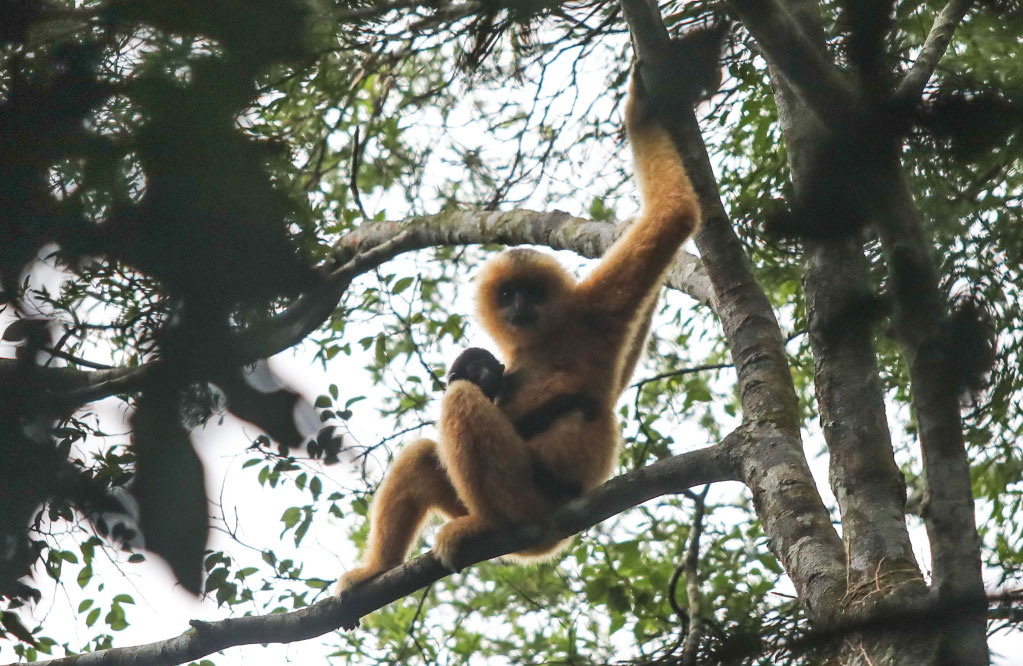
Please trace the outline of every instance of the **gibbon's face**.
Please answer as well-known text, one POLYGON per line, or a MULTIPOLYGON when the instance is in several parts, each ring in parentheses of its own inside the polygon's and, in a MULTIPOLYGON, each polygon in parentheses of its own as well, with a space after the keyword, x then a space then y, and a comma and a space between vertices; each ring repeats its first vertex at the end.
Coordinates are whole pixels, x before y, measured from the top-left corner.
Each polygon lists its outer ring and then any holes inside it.
POLYGON ((548 286, 541 280, 526 278, 518 278, 499 283, 496 293, 496 305, 501 318, 512 328, 521 330, 530 329, 543 323, 543 316, 550 297, 548 286))
POLYGON ((538 344, 544 345, 551 335, 556 334, 561 320, 571 305, 569 296, 577 283, 552 256, 530 249, 514 248, 505 251, 490 260, 483 266, 477 281, 477 317, 484 328, 495 340, 507 360, 512 361, 517 349, 538 344))

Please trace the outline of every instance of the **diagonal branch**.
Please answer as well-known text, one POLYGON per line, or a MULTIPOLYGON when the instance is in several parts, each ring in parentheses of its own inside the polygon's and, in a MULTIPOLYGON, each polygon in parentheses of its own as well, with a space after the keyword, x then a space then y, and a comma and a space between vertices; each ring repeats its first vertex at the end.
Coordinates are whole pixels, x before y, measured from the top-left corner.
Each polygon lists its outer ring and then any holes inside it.
POLYGON ((950 0, 937 17, 913 66, 906 74, 895 92, 894 99, 900 106, 915 107, 922 95, 924 88, 947 49, 955 30, 971 7, 971 0, 950 0))
POLYGON ((826 125, 835 130, 840 130, 849 126, 859 126, 868 115, 868 109, 857 90, 848 83, 827 56, 826 51, 816 46, 785 7, 776 0, 730 0, 728 4, 738 15, 756 41, 768 62, 785 76, 803 100, 826 125))
MULTIPOLYGON (((332 597, 300 610, 288 613, 231 618, 215 622, 191 622, 193 629, 177 637, 144 645, 112 649, 41 662, 53 666, 100 666, 128 664, 135 666, 166 666, 197 660, 206 655, 238 645, 270 643, 287 643, 315 637, 344 626, 354 625, 361 616, 406 596, 450 574, 430 552, 338 597, 332 597)), ((678 493, 698 485, 735 479, 732 450, 739 438, 734 432, 715 445, 680 455, 616 477, 556 512, 546 524, 536 524, 481 535, 465 543, 458 560, 473 564, 548 541, 568 537, 623 511, 664 494, 678 493)))

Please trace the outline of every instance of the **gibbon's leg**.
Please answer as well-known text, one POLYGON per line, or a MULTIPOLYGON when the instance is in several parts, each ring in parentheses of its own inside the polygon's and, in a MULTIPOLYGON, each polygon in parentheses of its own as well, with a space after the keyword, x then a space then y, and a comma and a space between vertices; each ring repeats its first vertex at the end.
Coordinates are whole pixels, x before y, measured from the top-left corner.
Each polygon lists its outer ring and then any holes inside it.
POLYGON ((439 452, 452 483, 469 514, 446 523, 437 534, 433 551, 449 570, 459 570, 454 558, 459 543, 465 538, 497 526, 530 521, 544 515, 551 505, 533 479, 533 456, 508 419, 475 385, 465 380, 451 383, 445 393, 440 424, 441 442, 439 452))
POLYGON ((362 566, 345 573, 338 582, 336 592, 338 593, 403 563, 430 510, 435 508, 450 517, 463 516, 466 512, 440 462, 436 443, 428 439, 420 439, 405 448, 394 461, 387 475, 375 495, 370 509, 370 532, 362 566))

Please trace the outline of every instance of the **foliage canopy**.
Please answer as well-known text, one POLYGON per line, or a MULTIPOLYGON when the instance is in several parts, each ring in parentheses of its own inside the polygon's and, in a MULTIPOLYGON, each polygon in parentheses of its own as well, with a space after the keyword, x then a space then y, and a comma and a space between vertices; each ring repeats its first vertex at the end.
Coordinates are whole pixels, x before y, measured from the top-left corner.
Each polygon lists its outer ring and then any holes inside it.
MULTIPOLYGON (((369 495, 399 443, 431 427, 447 361, 480 334, 469 318, 470 279, 481 260, 499 244, 548 244, 580 271, 634 207, 621 110, 634 51, 645 43, 634 2, 469 2, 4 0, 0 5, 0 278, 6 359, 0 359, 0 658, 30 660, 114 647, 141 611, 127 574, 157 553, 169 563, 183 589, 206 594, 225 617, 291 611, 322 600, 354 549, 334 557, 346 531, 361 544, 369 495), (231 440, 233 492, 271 496, 280 523, 249 532, 234 519, 236 500, 206 482, 204 464, 220 469, 198 429, 230 414, 267 434, 231 440), (329 372, 311 403, 276 377, 263 360, 296 346, 272 367, 313 363, 329 372), (50 626, 40 600, 66 595, 74 626, 50 626), (519 208, 565 209, 582 219, 526 214, 519 208), (475 211, 518 211, 498 219, 475 211)), ((687 167, 706 145, 715 169, 699 175, 709 231, 696 243, 706 265, 670 280, 636 384, 622 403, 622 471, 636 470, 741 432, 764 451, 763 428, 775 428, 798 463, 804 449, 819 483, 806 472, 809 527, 824 554, 836 547, 847 602, 816 598, 780 516, 790 510, 746 470, 733 483, 658 497, 584 532, 561 561, 527 569, 489 561, 377 611, 356 632, 327 635, 319 652, 362 663, 461 663, 472 657, 520 663, 676 662, 698 652, 706 663, 812 663, 821 647, 801 636, 881 597, 925 594, 922 581, 960 601, 967 595, 939 561, 949 534, 934 516, 968 506, 925 466, 926 445, 952 395, 963 481, 973 496, 987 591, 1017 589, 1023 570, 1021 387, 1023 224, 1023 71, 1014 60, 1023 32, 1023 11, 1017 2, 660 2, 658 17, 673 37, 728 19, 721 89, 698 109, 702 142, 688 138, 687 167), (946 18, 952 42, 913 96, 912 74, 946 18), (898 509, 888 552, 869 540, 885 500, 898 509), (804 30, 784 45, 765 26, 777 7, 804 30), (865 124, 854 107, 834 111, 830 86, 872 110, 865 124), (907 546, 923 542, 926 527, 935 564, 907 546), (858 520, 856 496, 882 498, 858 520), (756 280, 725 290, 749 265, 756 280), (903 184, 916 212, 898 207, 903 184), (983 334, 997 330, 995 360, 983 334), (781 392, 757 398, 757 382, 781 392)), ((1018 591, 989 600, 988 629, 1014 629, 1020 621, 1018 591)))

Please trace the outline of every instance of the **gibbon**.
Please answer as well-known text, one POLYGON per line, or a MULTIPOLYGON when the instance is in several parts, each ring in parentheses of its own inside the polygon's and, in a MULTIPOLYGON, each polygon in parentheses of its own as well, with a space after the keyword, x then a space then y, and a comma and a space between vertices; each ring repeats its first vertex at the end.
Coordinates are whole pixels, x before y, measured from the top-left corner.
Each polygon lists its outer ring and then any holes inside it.
POLYGON ((503 385, 503 375, 505 368, 489 351, 479 348, 468 348, 461 354, 451 366, 448 373, 448 381, 467 380, 478 386, 485 396, 492 401, 496 399, 503 385))
MULTIPOLYGON (((653 104, 636 67, 625 114, 643 206, 641 216, 608 251, 588 277, 578 283, 551 256, 528 249, 508 249, 484 265, 478 278, 477 319, 498 345, 507 370, 485 350, 469 350, 455 362, 442 403, 438 442, 422 438, 400 453, 378 491, 371 508, 369 540, 362 566, 346 573, 338 583, 338 593, 402 563, 428 514, 437 510, 449 519, 437 533, 433 552, 449 570, 458 571, 457 550, 464 539, 490 529, 534 521, 608 479, 616 462, 620 438, 613 407, 632 373, 644 341, 661 280, 682 243, 699 227, 699 201, 663 123, 675 109, 653 104)), ((560 542, 539 545, 512 557, 527 560, 556 554, 560 542)))

